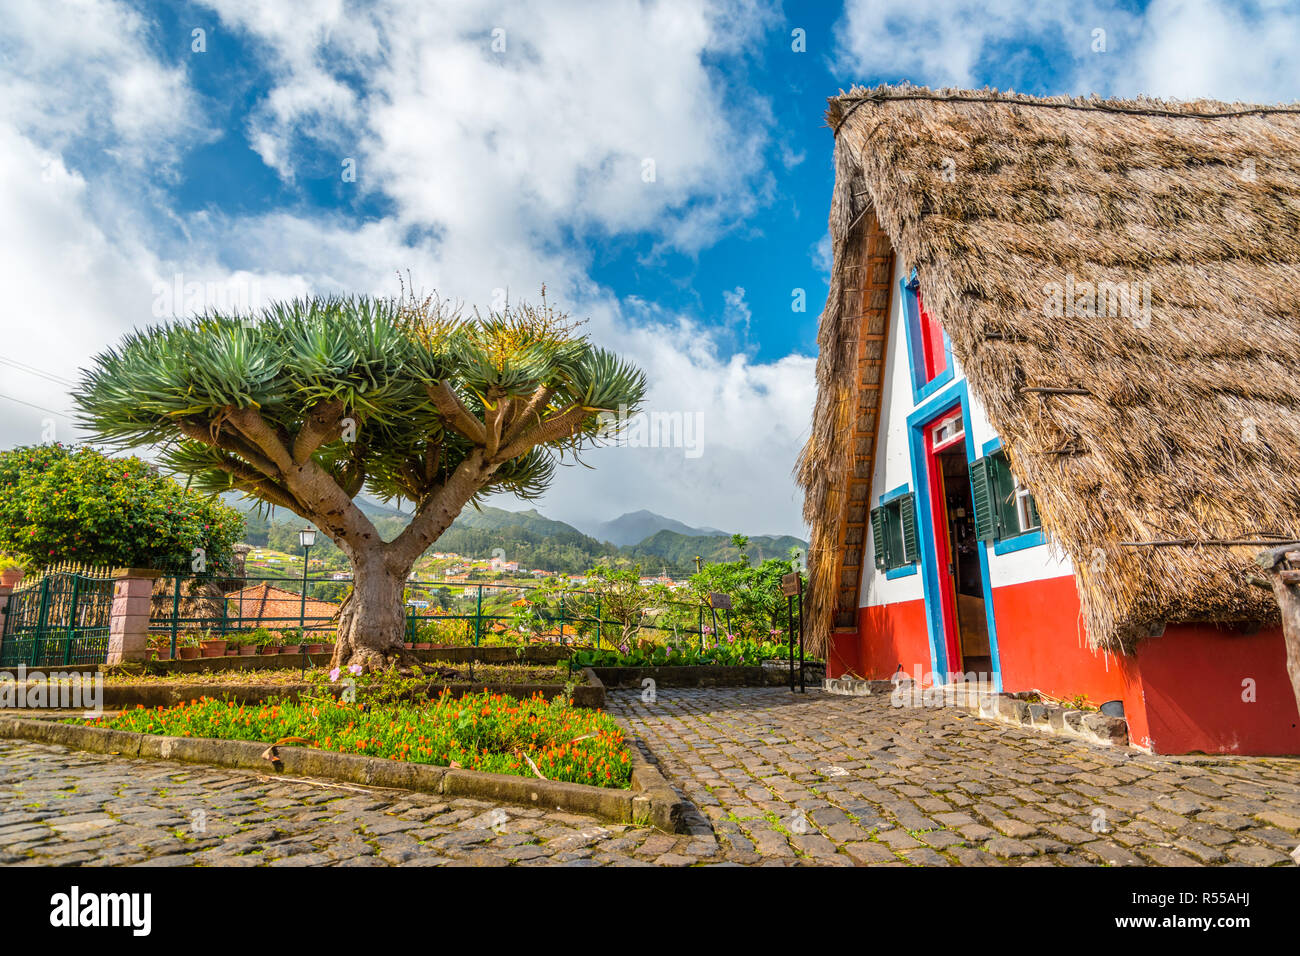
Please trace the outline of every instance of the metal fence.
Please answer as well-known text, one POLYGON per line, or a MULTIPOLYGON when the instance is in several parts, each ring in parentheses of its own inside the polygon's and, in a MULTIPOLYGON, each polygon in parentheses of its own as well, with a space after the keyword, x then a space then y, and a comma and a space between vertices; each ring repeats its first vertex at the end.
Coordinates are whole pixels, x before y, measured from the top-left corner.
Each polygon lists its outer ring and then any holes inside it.
POLYGON ((107 573, 95 574, 47 570, 26 586, 16 589, 9 597, 0 644, 0 666, 12 667, 22 664, 32 667, 99 664, 106 660, 114 581, 107 573))
MULTIPOLYGON (((179 647, 201 637, 221 639, 263 628, 272 633, 269 643, 294 645, 313 636, 322 641, 335 631, 340 604, 311 597, 313 587, 328 584, 342 596, 351 586, 351 578, 238 575, 225 568, 201 574, 167 572, 155 582, 148 628, 155 641, 175 659, 179 647), (333 604, 329 613, 320 613, 322 604, 333 604)), ((106 659, 113 581, 106 569, 83 568, 76 570, 43 569, 11 595, 0 644, 0 666, 102 663, 106 659)), ((539 589, 537 584, 409 579, 405 589, 408 643, 479 645, 497 642, 520 643, 511 633, 520 610, 507 599, 539 589)), ((543 642, 614 647, 622 640, 623 624, 606 613, 601 594, 580 590, 557 594, 554 603, 533 605, 530 621, 534 638, 543 642)), ((639 630, 707 644, 711 636, 731 631, 730 611, 715 611, 698 601, 668 601, 641 620, 639 630)))
MULTIPOLYGON (((313 587, 322 584, 335 586, 343 593, 351 586, 351 578, 308 576, 306 608, 302 601, 303 577, 246 576, 238 580, 240 587, 221 594, 211 592, 212 576, 175 574, 165 576, 155 592, 149 630, 171 645, 173 656, 180 637, 202 631, 214 639, 264 626, 268 631, 323 636, 337 627, 337 608, 329 614, 311 613, 323 600, 311 597, 313 587), (264 585, 281 593, 266 601, 248 594, 264 585), (276 613, 266 613, 269 604, 275 605, 276 613)), ((516 620, 516 612, 505 599, 540 589, 541 585, 498 582, 469 582, 438 579, 408 579, 405 590, 408 643, 460 644, 477 646, 501 638, 516 620)), ((568 593, 580 598, 577 607, 563 594, 558 595, 554 606, 536 607, 534 620, 540 640, 566 645, 578 641, 604 647, 616 645, 622 634, 622 624, 605 613, 599 593, 579 590, 568 593)), ((640 624, 640 629, 704 643, 712 633, 725 633, 731 630, 730 611, 715 611, 696 601, 671 601, 678 623, 670 627, 658 622, 666 618, 663 608, 640 624)))

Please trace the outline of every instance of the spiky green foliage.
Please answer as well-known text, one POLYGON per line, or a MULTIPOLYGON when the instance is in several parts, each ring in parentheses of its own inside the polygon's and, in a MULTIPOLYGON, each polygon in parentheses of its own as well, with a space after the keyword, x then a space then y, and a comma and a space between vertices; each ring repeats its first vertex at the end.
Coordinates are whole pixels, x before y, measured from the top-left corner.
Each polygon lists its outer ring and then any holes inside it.
POLYGON ((560 311, 523 305, 468 319, 436 300, 352 298, 305 299, 277 304, 253 316, 212 314, 137 331, 97 358, 75 394, 82 422, 105 441, 124 447, 159 445, 163 462, 208 492, 239 490, 312 519, 332 536, 345 522, 324 512, 338 511, 338 498, 322 498, 323 477, 351 498, 364 489, 382 500, 401 498, 426 506, 473 483, 470 501, 501 490, 532 498, 545 491, 561 458, 578 452, 601 432, 600 412, 639 407, 645 388, 644 375, 624 360, 591 344, 560 311))

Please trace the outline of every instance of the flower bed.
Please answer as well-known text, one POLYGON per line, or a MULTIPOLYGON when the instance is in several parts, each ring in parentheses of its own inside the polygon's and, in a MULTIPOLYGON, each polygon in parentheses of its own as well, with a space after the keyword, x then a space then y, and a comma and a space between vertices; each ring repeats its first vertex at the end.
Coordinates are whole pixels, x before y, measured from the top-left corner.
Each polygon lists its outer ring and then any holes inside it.
POLYGON ((429 703, 369 705, 318 699, 246 705, 203 698, 169 708, 137 709, 91 721, 71 720, 66 722, 162 736, 227 739, 275 743, 290 738, 324 750, 419 763, 625 789, 631 785, 631 762, 621 727, 606 713, 579 709, 560 699, 547 701, 538 696, 520 700, 499 694, 481 693, 455 698, 445 693, 429 703))

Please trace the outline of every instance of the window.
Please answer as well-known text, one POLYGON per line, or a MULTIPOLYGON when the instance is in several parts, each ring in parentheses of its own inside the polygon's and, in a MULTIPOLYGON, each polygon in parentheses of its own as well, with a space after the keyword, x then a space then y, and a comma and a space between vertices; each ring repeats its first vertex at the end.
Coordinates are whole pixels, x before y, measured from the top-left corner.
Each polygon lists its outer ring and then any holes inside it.
POLYGON ((932 441, 932 449, 939 450, 953 444, 960 438, 964 437, 964 428, 962 412, 959 408, 955 413, 940 422, 934 429, 932 441))
POLYGON ((997 451, 972 463, 970 471, 976 518, 976 537, 983 541, 998 542, 1037 530, 1042 525, 1032 494, 1012 475, 1005 452, 997 451))
POLYGON ((871 511, 871 518, 875 563, 878 569, 887 571, 913 564, 917 561, 918 543, 915 509, 915 494, 907 492, 882 502, 881 506, 871 511))
POLYGON ((952 378, 951 357, 947 338, 938 319, 929 312, 922 298, 917 271, 913 270, 909 279, 902 283, 902 290, 907 336, 914 391, 928 391, 925 386, 937 387, 952 378))

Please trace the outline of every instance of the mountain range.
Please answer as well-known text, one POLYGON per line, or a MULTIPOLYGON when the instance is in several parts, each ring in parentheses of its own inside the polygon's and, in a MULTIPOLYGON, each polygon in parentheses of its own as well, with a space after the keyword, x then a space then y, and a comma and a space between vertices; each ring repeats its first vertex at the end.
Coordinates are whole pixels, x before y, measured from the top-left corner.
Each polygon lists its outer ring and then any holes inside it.
POLYGON ((661 531, 670 531, 689 537, 723 535, 727 533, 718 529, 692 527, 682 522, 645 510, 626 513, 607 522, 589 522, 575 518, 571 523, 585 533, 598 540, 621 546, 633 545, 643 541, 661 531))
MULTIPOLYGON (((694 571, 697 556, 705 563, 735 560, 738 555, 729 534, 710 528, 699 528, 644 510, 626 514, 609 521, 586 525, 596 534, 587 533, 572 524, 552 519, 533 509, 516 512, 484 505, 480 509, 467 508, 433 546, 433 550, 451 552, 479 560, 499 555, 524 567, 571 573, 581 572, 602 561, 640 564, 646 573, 666 572, 678 576, 694 571)), ((278 510, 268 522, 251 514, 257 505, 228 494, 225 502, 250 514, 246 538, 252 544, 265 544, 281 524, 301 524, 296 516, 282 518, 278 510)), ((791 535, 750 537, 747 552, 754 563, 770 558, 788 558, 791 548, 807 549, 807 542, 791 535)), ((357 505, 373 520, 384 538, 394 537, 409 520, 409 514, 379 502, 358 496, 357 505)))

